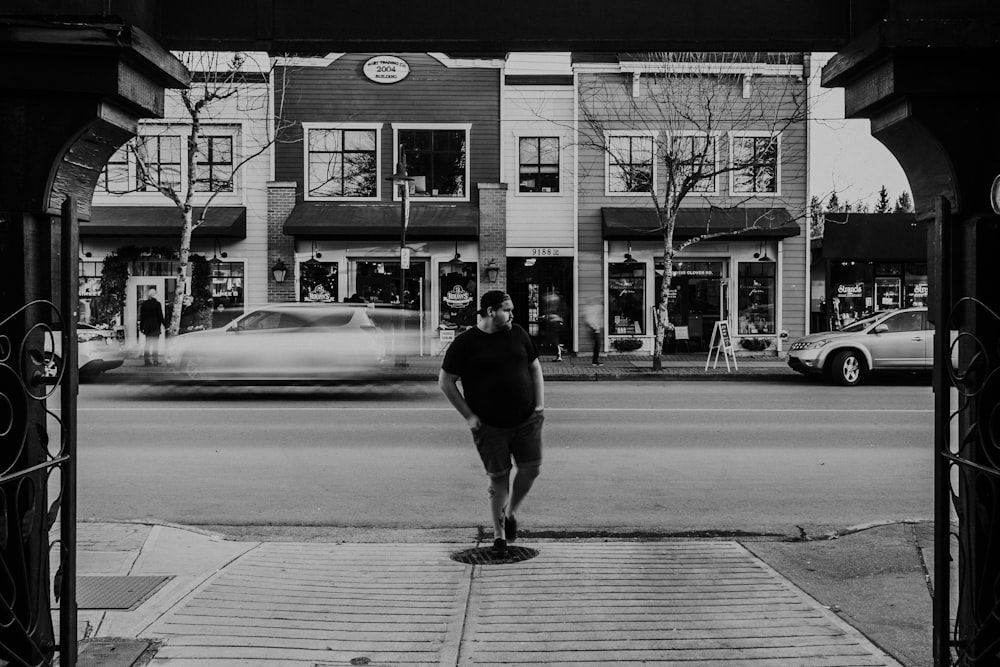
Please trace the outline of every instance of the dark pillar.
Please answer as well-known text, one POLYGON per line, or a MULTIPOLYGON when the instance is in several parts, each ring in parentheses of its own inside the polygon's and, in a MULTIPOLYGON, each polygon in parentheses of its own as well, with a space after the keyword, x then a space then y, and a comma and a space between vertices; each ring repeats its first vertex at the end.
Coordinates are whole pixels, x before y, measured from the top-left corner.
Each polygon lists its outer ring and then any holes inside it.
MULTIPOLYGON (((1000 129, 997 122, 1000 94, 993 84, 1000 49, 975 20, 956 20, 934 27, 925 22, 888 21, 840 52, 824 69, 823 84, 844 87, 847 116, 871 118, 873 135, 892 151, 909 177, 918 218, 949 226, 936 232, 949 243, 934 243, 931 252, 950 247, 950 271, 933 271, 944 282, 931 288, 949 296, 931 315, 942 334, 959 336, 957 366, 941 347, 935 359, 936 373, 945 373, 944 391, 955 391, 959 401, 957 414, 938 415, 938 423, 957 426, 958 435, 936 453, 949 461, 957 484, 939 486, 939 493, 954 493, 958 520, 960 601, 956 610, 936 606, 949 604, 949 582, 938 575, 935 581, 935 660, 937 665, 962 664, 979 666, 1000 664, 1000 619, 994 611, 1000 606, 1000 444, 1000 347, 1000 285, 996 273, 996 256, 1000 243, 1000 220, 990 208, 990 184, 1000 172, 1000 129), (940 627, 944 620, 957 614, 957 628, 940 627)), ((939 535, 936 559, 948 559, 948 524, 934 526, 939 535)), ((946 409, 949 399, 940 395, 936 410, 946 409)), ((942 258, 929 255, 932 267, 938 266, 942 258)))
MULTIPOLYGON (((56 499, 47 497, 49 485, 66 461, 65 432, 48 433, 46 406, 54 389, 40 380, 44 329, 58 322, 69 299, 60 307, 59 295, 74 296, 78 287, 72 280, 73 270, 64 276, 59 259, 61 206, 69 196, 75 195, 79 217, 89 218, 91 197, 100 173, 109 156, 136 132, 138 117, 162 115, 164 86, 186 84, 187 74, 175 58, 130 26, 86 26, 82 21, 71 26, 31 21, 19 26, 14 20, 5 26, 5 38, 0 44, 0 196, 0 522, 0 555, 6 572, 0 598, 4 630, 0 650, 0 664, 49 664, 56 652, 49 600, 49 532, 55 524, 56 499)), ((71 491, 60 498, 63 510, 77 501, 71 491)), ((61 664, 74 664, 75 655, 60 653, 61 664)), ((61 318, 76 318, 75 312, 63 312, 61 318)), ((72 652, 74 642, 61 644, 72 652)))

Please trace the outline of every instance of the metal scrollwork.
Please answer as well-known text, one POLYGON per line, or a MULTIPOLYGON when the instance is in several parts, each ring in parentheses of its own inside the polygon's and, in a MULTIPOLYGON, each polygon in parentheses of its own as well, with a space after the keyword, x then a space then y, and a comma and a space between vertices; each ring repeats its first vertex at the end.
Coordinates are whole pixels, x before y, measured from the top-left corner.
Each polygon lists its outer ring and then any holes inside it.
POLYGON ((47 405, 59 388, 65 368, 53 366, 63 319, 55 305, 47 301, 33 301, 0 321, 0 557, 0 663, 23 666, 49 665, 56 648, 51 615, 48 536, 56 522, 63 500, 63 467, 69 459, 66 439, 60 416, 47 405), (52 443, 48 435, 50 428, 60 436, 52 443), (52 495, 56 497, 50 505, 48 498, 52 495))

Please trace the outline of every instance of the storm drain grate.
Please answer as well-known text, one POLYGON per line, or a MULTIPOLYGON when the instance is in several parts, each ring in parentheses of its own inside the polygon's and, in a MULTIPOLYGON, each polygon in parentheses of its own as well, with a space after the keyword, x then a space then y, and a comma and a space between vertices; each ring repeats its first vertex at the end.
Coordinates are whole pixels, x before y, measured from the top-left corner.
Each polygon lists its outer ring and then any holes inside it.
POLYGON ((81 667, 132 667, 139 658, 150 646, 150 642, 146 641, 127 639, 92 639, 81 641, 76 666, 81 667))
POLYGON ((134 609, 147 599, 167 581, 173 577, 170 576, 77 576, 77 605, 79 609, 101 609, 130 610, 134 609))
POLYGON ((516 563, 528 560, 538 555, 538 551, 530 548, 508 545, 506 556, 500 557, 494 551, 492 546, 473 548, 451 554, 451 559, 464 564, 483 565, 516 563))

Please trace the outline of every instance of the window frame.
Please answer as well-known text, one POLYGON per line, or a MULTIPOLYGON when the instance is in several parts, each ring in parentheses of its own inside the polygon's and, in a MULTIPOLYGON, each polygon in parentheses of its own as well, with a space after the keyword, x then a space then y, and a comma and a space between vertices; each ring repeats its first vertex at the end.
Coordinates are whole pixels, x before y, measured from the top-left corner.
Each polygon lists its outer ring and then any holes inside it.
MULTIPOLYGON (((736 332, 737 336, 756 337, 764 337, 773 336, 777 334, 778 282, 778 271, 776 262, 738 261, 736 276, 736 332), (744 283, 745 278, 751 281, 760 280, 766 281, 760 286, 768 296, 767 310, 768 318, 767 323, 770 331, 745 331, 742 320, 745 311, 755 315, 753 304, 744 307, 744 291, 748 286, 744 283), (763 275, 755 275, 754 269, 759 269, 763 275), (745 266, 748 270, 745 276, 742 271, 745 266), (770 270, 769 275, 763 270, 770 270)), ((752 290, 746 294, 747 299, 756 285, 752 284, 748 287, 752 290)), ((746 329, 750 329, 748 320, 746 329)))
POLYGON ((729 194, 733 196, 758 196, 769 197, 782 195, 782 175, 781 171, 782 159, 782 133, 775 133, 764 131, 735 131, 729 133, 729 194), (736 186, 738 170, 734 167, 735 145, 738 139, 774 138, 776 144, 775 167, 774 173, 775 185, 774 191, 738 190, 736 186))
MULTIPOLYGON (((517 184, 515 194, 519 196, 540 197, 563 196, 563 162, 562 158, 563 148, 563 137, 558 134, 522 133, 514 136, 516 157, 514 167, 515 172, 514 179, 517 184), (535 139, 540 141, 544 139, 553 139, 557 142, 556 157, 557 155, 556 172, 558 184, 558 189, 550 192, 534 191, 522 191, 520 186, 522 172, 521 168, 524 163, 521 158, 521 142, 526 139, 535 139)), ((537 165, 540 169, 543 164, 539 161, 537 165)))
POLYGON ((199 148, 194 162, 196 173, 194 182, 194 192, 217 193, 233 193, 236 189, 236 146, 235 137, 231 134, 222 134, 202 133, 199 139, 207 144, 208 151, 207 155, 199 148), (229 140, 229 163, 212 160, 212 155, 215 151, 214 146, 215 140, 229 140), (229 170, 228 187, 216 189, 212 186, 215 182, 213 174, 218 165, 224 165, 228 164, 229 170), (204 182, 197 178, 203 164, 207 167, 209 176, 206 188, 197 187, 204 182))
MULTIPOLYGON (((708 190, 692 190, 688 192, 686 196, 700 196, 704 197, 717 196, 720 194, 719 185, 719 173, 716 173, 712 179, 712 187, 708 190)), ((720 132, 709 132, 707 135, 714 145, 714 164, 713 168, 715 172, 719 172, 720 159, 720 132)), ((669 139, 680 138, 684 139, 693 138, 705 138, 707 133, 694 130, 678 130, 670 133, 669 139)))
MULTIPOLYGON (((399 130, 418 130, 430 131, 441 130, 464 131, 466 135, 465 148, 465 191, 463 197, 449 196, 415 196, 411 195, 408 200, 412 203, 423 202, 471 202, 472 185, 471 180, 472 150, 472 123, 395 123, 391 124, 393 135, 393 152, 394 164, 400 162, 401 158, 399 150, 399 130)), ((401 201, 398 187, 392 187, 392 201, 397 202, 401 201)), ((408 167, 408 175, 413 176, 408 167)))
POLYGON ((351 202, 380 201, 382 197, 382 139, 383 123, 337 123, 315 122, 302 122, 303 134, 303 201, 346 201, 351 202), (311 190, 309 167, 310 163, 309 132, 316 130, 333 130, 348 131, 353 130, 368 131, 375 130, 375 195, 366 197, 312 195, 311 190))
POLYGON ((658 181, 657 137, 659 133, 651 131, 615 130, 606 130, 604 134, 604 156, 605 168, 604 172, 605 178, 605 197, 629 197, 646 196, 659 193, 658 181), (621 137, 633 138, 638 137, 645 137, 649 139, 651 144, 651 189, 647 191, 637 191, 621 192, 612 190, 610 172, 612 164, 612 157, 609 144, 612 139, 621 137))
POLYGON ((184 192, 184 186, 187 180, 185 172, 187 162, 185 152, 188 148, 186 139, 188 135, 171 132, 162 132, 155 134, 140 134, 136 137, 133 158, 135 165, 135 178, 136 192, 160 194, 157 185, 147 183, 143 181, 140 174, 138 153, 141 149, 144 153, 146 143, 154 139, 157 147, 157 158, 155 162, 148 159, 147 154, 146 166, 152 171, 151 167, 155 165, 157 169, 157 181, 162 187, 162 181, 160 176, 162 165, 177 165, 177 185, 175 189, 178 193, 184 192), (159 161, 161 150, 161 139, 169 139, 176 140, 178 144, 177 150, 178 158, 177 163, 159 161))

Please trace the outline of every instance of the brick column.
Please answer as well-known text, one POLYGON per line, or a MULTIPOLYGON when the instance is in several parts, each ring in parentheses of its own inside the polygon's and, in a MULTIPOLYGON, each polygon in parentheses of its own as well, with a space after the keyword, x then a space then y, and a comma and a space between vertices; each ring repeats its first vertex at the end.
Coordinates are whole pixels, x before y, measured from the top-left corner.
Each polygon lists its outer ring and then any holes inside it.
POLYGON ((267 239, 268 247, 267 286, 268 303, 296 301, 294 261, 295 239, 283 233, 283 225, 296 204, 296 182, 267 182, 267 239), (285 264, 287 271, 285 279, 282 283, 275 282, 271 270, 279 259, 285 264))
POLYGON ((479 235, 479 273, 480 293, 493 289, 506 289, 506 253, 507 183, 478 183, 480 216, 479 235), (496 283, 489 283, 486 274, 486 269, 492 259, 500 269, 496 283))

